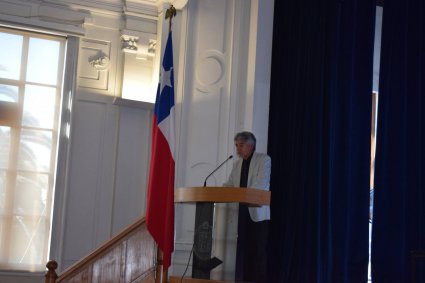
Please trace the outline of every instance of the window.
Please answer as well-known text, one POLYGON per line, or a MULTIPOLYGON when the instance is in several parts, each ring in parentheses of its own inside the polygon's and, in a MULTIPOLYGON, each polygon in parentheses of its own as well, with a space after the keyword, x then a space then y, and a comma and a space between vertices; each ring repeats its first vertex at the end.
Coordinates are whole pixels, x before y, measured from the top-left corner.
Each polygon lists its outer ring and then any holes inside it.
POLYGON ((59 122, 66 38, 20 31, 0 27, 0 270, 44 271, 49 251, 52 205, 55 177, 59 122))

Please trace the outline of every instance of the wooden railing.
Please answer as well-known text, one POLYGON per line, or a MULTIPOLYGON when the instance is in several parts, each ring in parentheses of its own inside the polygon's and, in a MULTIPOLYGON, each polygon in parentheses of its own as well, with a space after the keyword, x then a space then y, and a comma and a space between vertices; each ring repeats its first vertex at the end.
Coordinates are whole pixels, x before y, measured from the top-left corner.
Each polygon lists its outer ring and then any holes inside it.
POLYGON ((162 274, 162 255, 157 252, 156 244, 146 228, 145 218, 143 217, 125 229, 120 233, 102 245, 96 250, 67 269, 58 276, 55 271, 58 265, 55 261, 49 261, 46 266, 48 270, 45 275, 45 283, 74 283, 109 282, 113 283, 118 282, 133 283, 159 283, 166 282, 166 274, 162 274))

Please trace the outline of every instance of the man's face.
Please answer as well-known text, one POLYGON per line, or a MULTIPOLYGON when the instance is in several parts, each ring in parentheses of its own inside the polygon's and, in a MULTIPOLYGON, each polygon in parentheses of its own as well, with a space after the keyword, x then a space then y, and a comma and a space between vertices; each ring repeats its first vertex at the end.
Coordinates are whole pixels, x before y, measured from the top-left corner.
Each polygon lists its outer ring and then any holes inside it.
POLYGON ((254 145, 245 141, 241 140, 236 140, 235 143, 236 151, 238 156, 244 159, 246 159, 250 156, 253 151, 253 149, 254 145))

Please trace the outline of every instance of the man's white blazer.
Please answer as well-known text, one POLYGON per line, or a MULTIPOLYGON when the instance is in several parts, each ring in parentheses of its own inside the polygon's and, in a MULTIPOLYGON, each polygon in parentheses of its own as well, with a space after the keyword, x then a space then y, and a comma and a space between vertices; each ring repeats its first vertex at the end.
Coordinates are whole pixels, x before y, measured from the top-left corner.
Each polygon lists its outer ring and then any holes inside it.
MULTIPOLYGON (((259 153, 254 152, 250 162, 248 177, 247 187, 266 190, 270 190, 271 159, 267 154, 259 153)), ((238 158, 233 164, 232 170, 230 175, 227 181, 222 185, 228 187, 239 187, 240 181, 243 158, 238 158)), ((251 219, 255 222, 266 220, 270 220, 270 208, 268 205, 264 205, 260 207, 249 207, 249 211, 251 219)))

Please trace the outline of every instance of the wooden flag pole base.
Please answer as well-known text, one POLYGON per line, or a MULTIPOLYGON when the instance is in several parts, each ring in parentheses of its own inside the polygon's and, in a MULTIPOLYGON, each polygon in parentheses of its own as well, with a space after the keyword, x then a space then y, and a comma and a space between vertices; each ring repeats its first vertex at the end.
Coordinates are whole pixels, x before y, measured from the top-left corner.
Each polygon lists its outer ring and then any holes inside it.
POLYGON ((163 253, 157 245, 157 255, 156 264, 155 279, 155 283, 167 283, 168 273, 168 271, 164 271, 163 266, 163 253))

